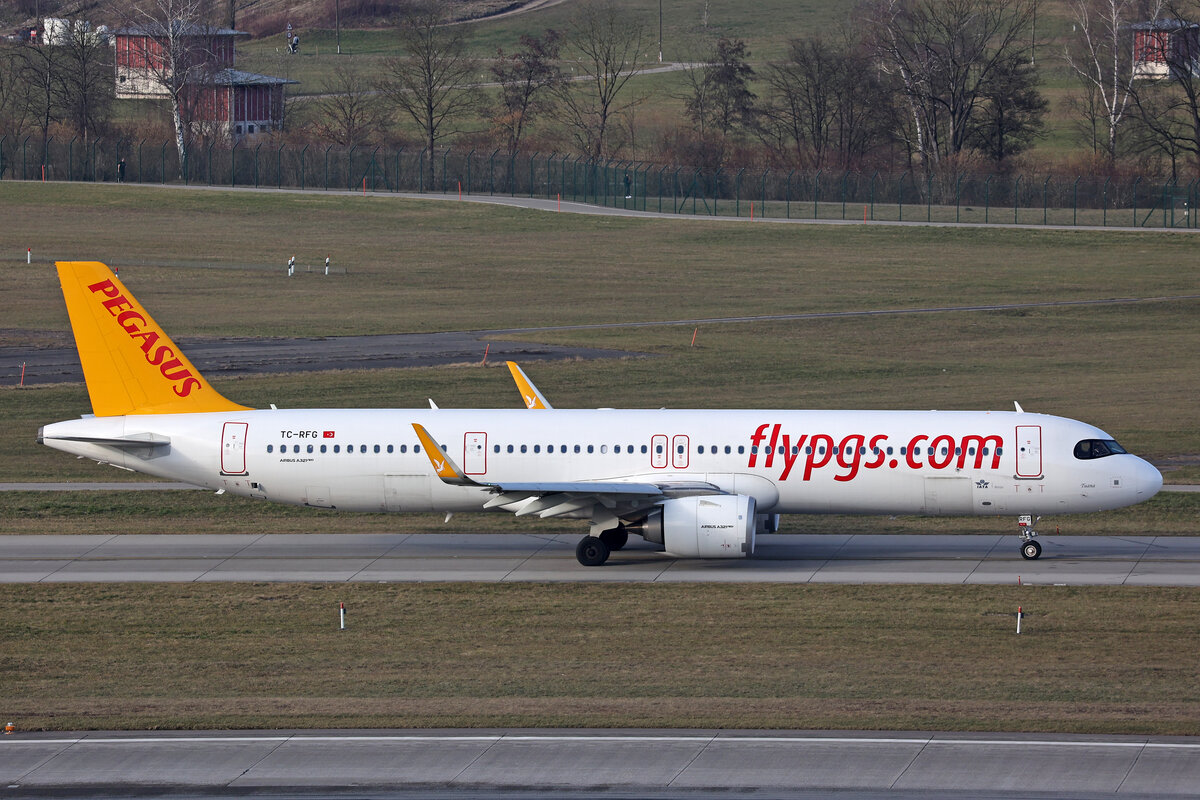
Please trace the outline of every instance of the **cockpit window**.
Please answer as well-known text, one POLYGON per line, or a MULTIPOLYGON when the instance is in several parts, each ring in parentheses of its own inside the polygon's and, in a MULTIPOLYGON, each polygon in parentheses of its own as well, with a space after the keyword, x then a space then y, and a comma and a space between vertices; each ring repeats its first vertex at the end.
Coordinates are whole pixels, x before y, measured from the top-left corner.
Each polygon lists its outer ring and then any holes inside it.
POLYGON ((1083 460, 1100 458, 1117 454, 1124 454, 1128 452, 1114 440, 1089 439, 1078 442, 1074 449, 1074 454, 1077 459, 1083 460))

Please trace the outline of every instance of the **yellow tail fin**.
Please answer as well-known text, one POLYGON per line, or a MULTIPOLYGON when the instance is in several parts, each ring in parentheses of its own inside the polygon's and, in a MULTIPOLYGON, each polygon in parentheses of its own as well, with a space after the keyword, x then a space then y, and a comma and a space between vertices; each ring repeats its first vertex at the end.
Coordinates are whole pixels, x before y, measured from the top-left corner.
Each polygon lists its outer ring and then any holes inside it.
POLYGON ((226 399, 209 384, 105 264, 98 262, 57 262, 58 272, 94 413, 98 416, 119 416, 133 414, 188 413, 241 410, 247 409, 226 399))

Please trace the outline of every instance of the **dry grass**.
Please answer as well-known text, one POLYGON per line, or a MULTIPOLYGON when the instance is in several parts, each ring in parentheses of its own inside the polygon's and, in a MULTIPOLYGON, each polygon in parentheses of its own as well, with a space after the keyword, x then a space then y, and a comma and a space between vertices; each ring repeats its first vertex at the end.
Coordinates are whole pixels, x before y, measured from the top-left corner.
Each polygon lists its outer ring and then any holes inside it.
POLYGON ((1190 654, 1200 597, 1193 590, 1097 588, 516 585, 432 585, 23 586, 0 599, 4 711, 23 729, 244 727, 509 726, 609 726, 963 729, 1200 734, 1200 671, 1190 654), (337 603, 347 603, 349 630, 337 631, 337 603), (1022 636, 1013 634, 1016 606, 1027 612, 1022 636))

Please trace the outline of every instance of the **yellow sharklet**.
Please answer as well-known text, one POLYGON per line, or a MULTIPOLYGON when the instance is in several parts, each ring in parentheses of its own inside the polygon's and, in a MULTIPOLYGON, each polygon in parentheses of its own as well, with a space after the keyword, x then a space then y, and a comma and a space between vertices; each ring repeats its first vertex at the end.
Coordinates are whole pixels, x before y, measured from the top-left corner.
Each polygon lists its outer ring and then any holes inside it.
POLYGON ((529 409, 552 409, 551 405, 518 365, 512 361, 505 361, 521 395, 525 406, 529 409))
POLYGON ((411 423, 438 477, 445 482, 472 485, 476 485, 475 481, 467 477, 423 426, 418 423, 411 423))
POLYGON ((107 266, 103 262, 57 262, 57 268, 94 414, 98 416, 118 416, 138 414, 196 413, 247 410, 224 397, 212 387, 107 266))

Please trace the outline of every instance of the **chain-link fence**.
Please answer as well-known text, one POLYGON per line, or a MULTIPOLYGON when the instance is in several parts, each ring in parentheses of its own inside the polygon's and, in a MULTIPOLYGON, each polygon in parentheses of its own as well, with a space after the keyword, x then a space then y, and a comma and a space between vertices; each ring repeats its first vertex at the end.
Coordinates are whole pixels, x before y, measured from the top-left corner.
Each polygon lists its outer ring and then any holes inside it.
POLYGON ((354 191, 527 196, 673 214, 808 219, 995 223, 1042 225, 1194 228, 1200 182, 1093 176, 1063 176, 904 173, 780 170, 712 170, 556 154, 511 154, 503 150, 399 149, 305 145, 244 144, 194 146, 181 166, 174 141, 50 141, 43 147, 40 137, 0 135, 0 180, 78 181, 220 185, 354 191))

